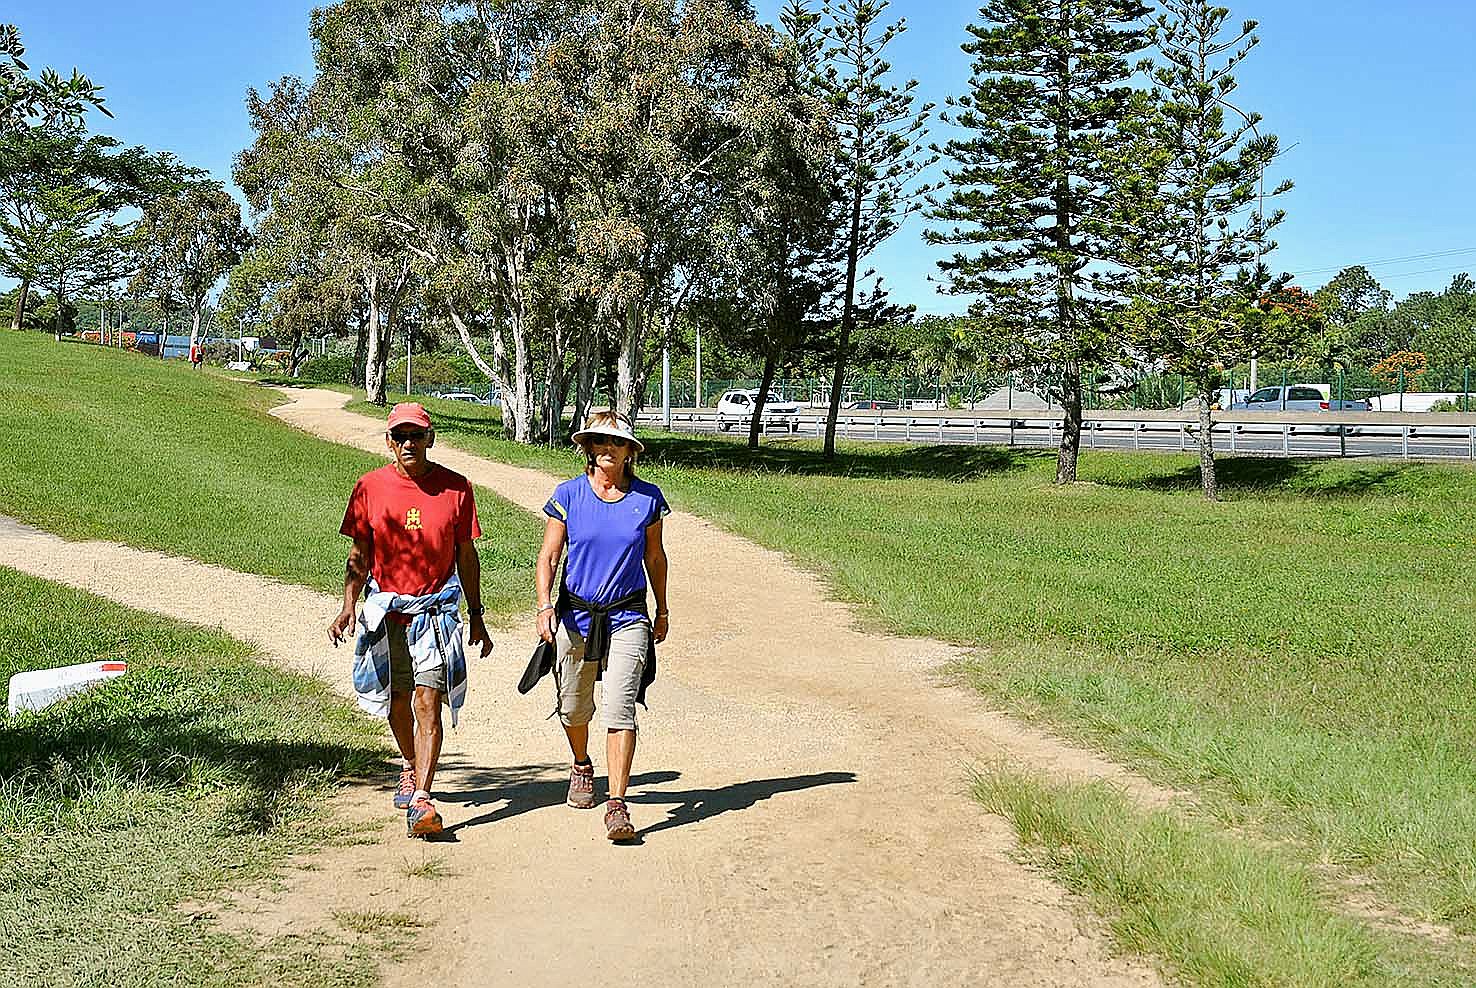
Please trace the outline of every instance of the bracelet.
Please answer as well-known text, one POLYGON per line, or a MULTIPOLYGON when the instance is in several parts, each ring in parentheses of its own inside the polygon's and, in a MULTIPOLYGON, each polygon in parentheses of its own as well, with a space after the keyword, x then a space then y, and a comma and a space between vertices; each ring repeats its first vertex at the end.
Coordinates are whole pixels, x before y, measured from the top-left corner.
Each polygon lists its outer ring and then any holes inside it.
POLYGON ((658 617, 663 616, 669 616, 669 610, 657 610, 654 615, 658 617))
POLYGON ((555 609, 555 606, 552 602, 538 607, 535 613, 540 614, 546 611, 555 609))
POLYGON ((486 612, 486 607, 481 605, 474 607, 468 607, 468 616, 483 616, 486 612))

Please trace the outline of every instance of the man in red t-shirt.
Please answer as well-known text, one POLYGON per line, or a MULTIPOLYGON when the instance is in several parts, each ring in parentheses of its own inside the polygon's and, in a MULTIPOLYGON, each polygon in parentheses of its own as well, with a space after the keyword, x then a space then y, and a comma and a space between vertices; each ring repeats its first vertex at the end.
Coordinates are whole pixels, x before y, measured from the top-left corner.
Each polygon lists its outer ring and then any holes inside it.
MULTIPOLYGON (((429 415, 421 404, 408 402, 395 405, 389 416, 385 441, 395 462, 361 476, 355 486, 340 531, 354 540, 345 571, 343 607, 328 629, 330 638, 337 646, 355 620, 355 605, 371 575, 380 591, 411 596, 430 595, 443 587, 454 572, 459 576, 470 617, 469 643, 488 655, 492 646, 484 622, 480 590, 480 562, 473 540, 481 535, 471 487, 465 477, 427 459, 435 438, 429 415)), ((443 822, 429 797, 442 742, 441 706, 448 686, 444 662, 437 668, 415 667, 406 637, 409 616, 392 611, 386 617, 390 665, 389 722, 403 759, 394 805, 407 811, 407 832, 416 837, 440 832, 443 822)))

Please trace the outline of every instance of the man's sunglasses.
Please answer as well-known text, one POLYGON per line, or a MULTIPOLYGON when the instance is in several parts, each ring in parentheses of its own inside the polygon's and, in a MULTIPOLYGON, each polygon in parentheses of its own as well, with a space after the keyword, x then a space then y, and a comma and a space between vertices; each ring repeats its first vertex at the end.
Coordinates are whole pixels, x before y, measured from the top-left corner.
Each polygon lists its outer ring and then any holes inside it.
POLYGON ((408 442, 416 442, 423 443, 427 441, 430 433, 426 430, 413 430, 415 431, 390 432, 391 440, 398 445, 402 445, 408 442))
POLYGON ((629 441, 623 437, 600 434, 596 434, 591 437, 591 444, 596 446, 601 445, 609 445, 619 448, 625 448, 629 445, 629 441))

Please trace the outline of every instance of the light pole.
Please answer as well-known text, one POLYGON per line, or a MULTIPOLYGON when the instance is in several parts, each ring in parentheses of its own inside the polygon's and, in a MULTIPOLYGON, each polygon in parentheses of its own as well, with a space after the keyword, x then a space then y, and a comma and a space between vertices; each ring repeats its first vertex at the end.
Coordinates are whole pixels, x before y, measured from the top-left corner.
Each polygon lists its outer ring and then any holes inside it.
POLYGON ((670 432, 672 422, 671 413, 670 370, 669 347, 664 346, 662 356, 662 387, 664 428, 670 432))

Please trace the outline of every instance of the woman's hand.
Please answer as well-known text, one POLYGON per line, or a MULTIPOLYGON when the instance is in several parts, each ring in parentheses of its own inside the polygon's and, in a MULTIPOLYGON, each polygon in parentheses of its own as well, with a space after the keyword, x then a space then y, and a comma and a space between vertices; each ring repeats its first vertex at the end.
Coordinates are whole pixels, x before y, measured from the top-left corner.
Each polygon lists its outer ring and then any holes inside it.
POLYGON ((662 643, 667 637, 669 629, 669 615, 663 612, 657 614, 653 622, 653 638, 656 643, 662 643))
POLYGON ((540 611, 536 616, 536 626, 538 635, 542 640, 551 644, 555 642, 555 611, 551 608, 540 611))

